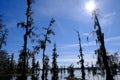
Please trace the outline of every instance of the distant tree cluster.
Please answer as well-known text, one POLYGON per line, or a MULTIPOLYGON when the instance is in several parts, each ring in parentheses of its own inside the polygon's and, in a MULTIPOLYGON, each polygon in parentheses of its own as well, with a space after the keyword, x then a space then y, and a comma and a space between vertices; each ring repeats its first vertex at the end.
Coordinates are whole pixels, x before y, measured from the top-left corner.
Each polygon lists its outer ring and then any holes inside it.
POLYGON ((8 55, 8 53, 6 51, 2 50, 0 52, 0 74, 8 74, 15 73, 15 71, 16 65, 14 60, 13 59, 14 55, 12 54, 13 55, 8 55))

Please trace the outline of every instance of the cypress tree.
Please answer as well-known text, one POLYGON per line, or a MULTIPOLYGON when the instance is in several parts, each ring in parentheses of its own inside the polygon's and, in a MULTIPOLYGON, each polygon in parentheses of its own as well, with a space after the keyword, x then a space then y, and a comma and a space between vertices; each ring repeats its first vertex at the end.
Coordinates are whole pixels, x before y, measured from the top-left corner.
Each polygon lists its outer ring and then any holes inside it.
POLYGON ((51 43, 51 40, 49 38, 50 35, 55 35, 54 31, 51 29, 52 26, 55 21, 53 18, 52 18, 49 24, 48 28, 43 27, 44 30, 46 30, 46 33, 42 35, 44 35, 44 39, 42 40, 38 40, 38 41, 40 45, 40 47, 43 51, 43 56, 42 61, 43 65, 42 68, 43 66, 42 71, 42 77, 41 75, 42 80, 45 80, 45 64, 44 63, 45 59, 45 55, 46 45, 47 41, 49 43, 51 43))
POLYGON ((56 51, 56 44, 54 44, 53 55, 52 53, 53 58, 51 59, 53 59, 52 64, 52 80, 58 80, 58 70, 57 59, 58 55, 56 51))
POLYGON ((32 23, 33 25, 33 20, 31 14, 32 16, 31 6, 32 8, 31 4, 32 6, 32 0, 27 0, 27 4, 26 15, 26 22, 21 22, 16 25, 20 26, 22 26, 20 27, 25 29, 25 33, 23 39, 24 39, 24 43, 22 53, 21 51, 20 57, 23 59, 21 61, 23 66, 22 67, 22 74, 21 79, 23 80, 27 80, 27 76, 26 75, 27 71, 26 67, 29 67, 25 65, 27 64, 27 58, 28 57, 27 54, 28 56, 27 52, 29 51, 27 51, 28 37, 31 37, 32 32, 33 33, 32 29, 33 31, 32 23))

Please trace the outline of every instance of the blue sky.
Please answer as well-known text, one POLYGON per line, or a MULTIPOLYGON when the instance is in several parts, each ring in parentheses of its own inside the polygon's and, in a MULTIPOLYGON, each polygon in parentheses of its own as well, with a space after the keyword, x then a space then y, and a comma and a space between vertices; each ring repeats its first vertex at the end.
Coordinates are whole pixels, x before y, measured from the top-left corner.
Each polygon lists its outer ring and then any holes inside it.
MULTIPOLYGON (((82 43, 84 56, 85 60, 85 64, 86 66, 89 61, 89 65, 90 64, 95 62, 95 58, 94 51, 99 46, 95 44, 95 42, 96 36, 91 34, 93 30, 93 26, 94 24, 92 16, 86 11, 84 5, 90 0, 35 0, 33 6, 32 10, 34 14, 33 13, 34 22, 35 22, 33 26, 37 27, 36 28, 35 32, 40 33, 42 32, 42 27, 47 27, 51 18, 53 17, 56 21, 53 27, 53 31, 54 30, 56 34, 55 36, 51 36, 52 43, 51 44, 47 44, 48 48, 47 46, 46 55, 47 53, 51 59, 52 55, 52 50, 54 42, 56 42, 57 46, 57 51, 59 55, 58 60, 59 65, 69 65, 72 63, 76 66, 80 66, 75 63, 79 60, 77 56, 79 53, 78 38, 76 33, 74 29, 78 30, 80 32, 81 36, 82 43), (86 37, 86 35, 89 35, 89 42, 87 42, 86 37)), ((8 28, 9 32, 7 39, 7 46, 2 47, 10 53, 15 53, 15 59, 17 59, 19 54, 19 50, 21 50, 23 45, 23 38, 24 30, 20 28, 17 28, 17 22, 24 21, 25 21, 26 1, 24 0, 0 0, 0 13, 4 15, 3 18, 3 22, 6 26, 8 28)), ((118 0, 97 0, 98 7, 98 11, 97 11, 100 23, 102 28, 102 32, 104 32, 105 36, 105 41, 106 49, 107 51, 112 53, 113 52, 120 51, 120 42, 119 44, 120 39, 120 35, 119 31, 120 27, 119 28, 120 18, 120 9, 119 5, 120 1, 118 0)), ((42 55, 41 51, 39 55, 37 55, 37 59, 41 62, 42 55)), ((32 44, 30 42, 27 47, 31 48, 32 44)))

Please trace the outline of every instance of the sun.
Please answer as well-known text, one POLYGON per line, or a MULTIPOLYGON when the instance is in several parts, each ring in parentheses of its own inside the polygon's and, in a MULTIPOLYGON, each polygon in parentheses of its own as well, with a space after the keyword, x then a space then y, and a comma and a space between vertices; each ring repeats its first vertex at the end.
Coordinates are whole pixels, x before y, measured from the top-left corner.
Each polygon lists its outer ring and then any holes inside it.
POLYGON ((96 4, 94 0, 92 0, 88 1, 85 5, 85 10, 86 10, 91 13, 92 12, 96 9, 96 4))

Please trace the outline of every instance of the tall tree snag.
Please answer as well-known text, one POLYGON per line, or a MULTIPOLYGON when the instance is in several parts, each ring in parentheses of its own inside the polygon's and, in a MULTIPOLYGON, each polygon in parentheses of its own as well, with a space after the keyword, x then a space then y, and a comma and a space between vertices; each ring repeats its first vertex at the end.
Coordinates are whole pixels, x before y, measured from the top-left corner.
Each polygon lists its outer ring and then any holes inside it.
POLYGON ((78 35, 79 45, 80 50, 79 48, 80 55, 78 55, 78 56, 80 60, 78 63, 81 63, 81 67, 82 79, 85 80, 85 74, 84 70, 85 70, 84 66, 84 62, 82 50, 81 42, 80 35, 78 31, 76 31, 78 35))
POLYGON ((104 33, 102 33, 100 23, 99 25, 99 21, 95 11, 94 11, 93 15, 94 19, 94 28, 96 31, 97 38, 96 42, 100 43, 100 46, 97 52, 102 56, 103 63, 105 67, 106 71, 106 80, 114 80, 111 72, 110 69, 108 62, 108 59, 105 47, 104 40, 104 33))

